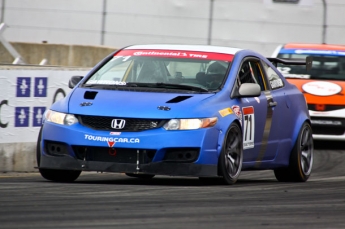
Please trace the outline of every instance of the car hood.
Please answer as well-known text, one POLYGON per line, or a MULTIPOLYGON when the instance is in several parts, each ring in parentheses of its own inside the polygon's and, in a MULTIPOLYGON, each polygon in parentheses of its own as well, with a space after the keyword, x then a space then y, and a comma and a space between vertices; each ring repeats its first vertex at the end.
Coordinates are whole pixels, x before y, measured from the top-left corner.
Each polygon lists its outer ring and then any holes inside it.
POLYGON ((322 80, 306 79, 287 79, 290 83, 295 85, 300 91, 304 93, 306 99, 308 104, 320 104, 341 105, 345 105, 345 82, 343 81, 322 80))
POLYGON ((70 113, 83 115, 106 116, 110 116, 136 118, 172 118, 195 117, 205 117, 206 113, 211 111, 203 109, 211 102, 207 102, 206 99, 211 97, 215 94, 190 94, 168 93, 146 92, 127 91, 105 90, 93 90, 81 88, 76 88, 70 97, 68 109, 70 113))

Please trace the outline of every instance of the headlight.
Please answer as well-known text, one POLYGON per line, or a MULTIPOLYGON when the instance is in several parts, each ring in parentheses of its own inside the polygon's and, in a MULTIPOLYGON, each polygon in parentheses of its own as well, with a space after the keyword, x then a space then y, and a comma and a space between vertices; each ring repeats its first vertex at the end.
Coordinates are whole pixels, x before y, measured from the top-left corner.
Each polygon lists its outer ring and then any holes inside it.
POLYGON ((52 122, 58 124, 65 125, 69 125, 69 126, 79 122, 78 121, 77 119, 74 115, 70 114, 67 114, 50 110, 47 110, 44 115, 44 117, 45 121, 52 122))
POLYGON ((194 119, 172 119, 162 127, 166 129, 167 130, 188 130, 204 128, 210 127, 214 126, 217 122, 217 117, 211 117, 213 118, 194 119))

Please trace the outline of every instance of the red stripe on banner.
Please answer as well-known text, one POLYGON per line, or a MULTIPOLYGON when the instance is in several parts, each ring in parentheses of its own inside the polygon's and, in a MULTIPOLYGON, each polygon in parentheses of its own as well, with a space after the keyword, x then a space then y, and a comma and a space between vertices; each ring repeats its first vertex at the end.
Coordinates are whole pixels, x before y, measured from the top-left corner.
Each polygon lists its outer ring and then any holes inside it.
POLYGON ((189 51, 167 50, 121 50, 120 52, 116 53, 116 56, 139 56, 154 57, 169 58, 173 58, 202 59, 213 60, 232 61, 233 59, 233 55, 229 54, 215 53, 207 52, 189 51))
POLYGON ((254 108, 252 107, 244 107, 243 110, 243 114, 246 115, 250 114, 254 114, 254 108))

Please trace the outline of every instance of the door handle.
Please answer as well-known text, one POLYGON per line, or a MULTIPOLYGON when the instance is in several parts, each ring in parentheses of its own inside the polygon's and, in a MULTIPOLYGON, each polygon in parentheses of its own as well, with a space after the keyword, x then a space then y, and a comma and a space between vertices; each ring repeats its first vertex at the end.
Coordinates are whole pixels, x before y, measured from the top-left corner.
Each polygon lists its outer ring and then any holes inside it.
POLYGON ((277 102, 269 102, 269 107, 275 107, 277 104, 277 102))

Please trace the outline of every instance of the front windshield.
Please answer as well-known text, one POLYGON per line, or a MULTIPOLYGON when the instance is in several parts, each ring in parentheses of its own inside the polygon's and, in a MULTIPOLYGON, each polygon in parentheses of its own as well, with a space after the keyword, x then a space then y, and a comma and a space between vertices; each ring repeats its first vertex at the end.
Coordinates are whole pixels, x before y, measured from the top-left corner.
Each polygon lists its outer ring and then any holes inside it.
POLYGON ((129 86, 135 84, 136 87, 145 86, 155 87, 165 85, 187 85, 202 88, 206 90, 214 90, 218 89, 224 80, 229 66, 233 57, 232 55, 225 54, 221 54, 179 51, 171 50, 167 51, 159 50, 151 50, 147 51, 137 50, 123 50, 118 53, 107 63, 89 78, 85 83, 86 86, 91 85, 104 85, 129 86))
POLYGON ((295 65, 291 65, 287 66, 282 64, 278 64, 278 70, 287 78, 294 78, 317 79, 322 79, 341 80, 345 80, 345 56, 317 55, 293 54, 279 54, 278 56, 279 58, 296 59, 304 59, 308 56, 311 56, 313 59, 311 71, 307 71, 305 66, 295 65))

